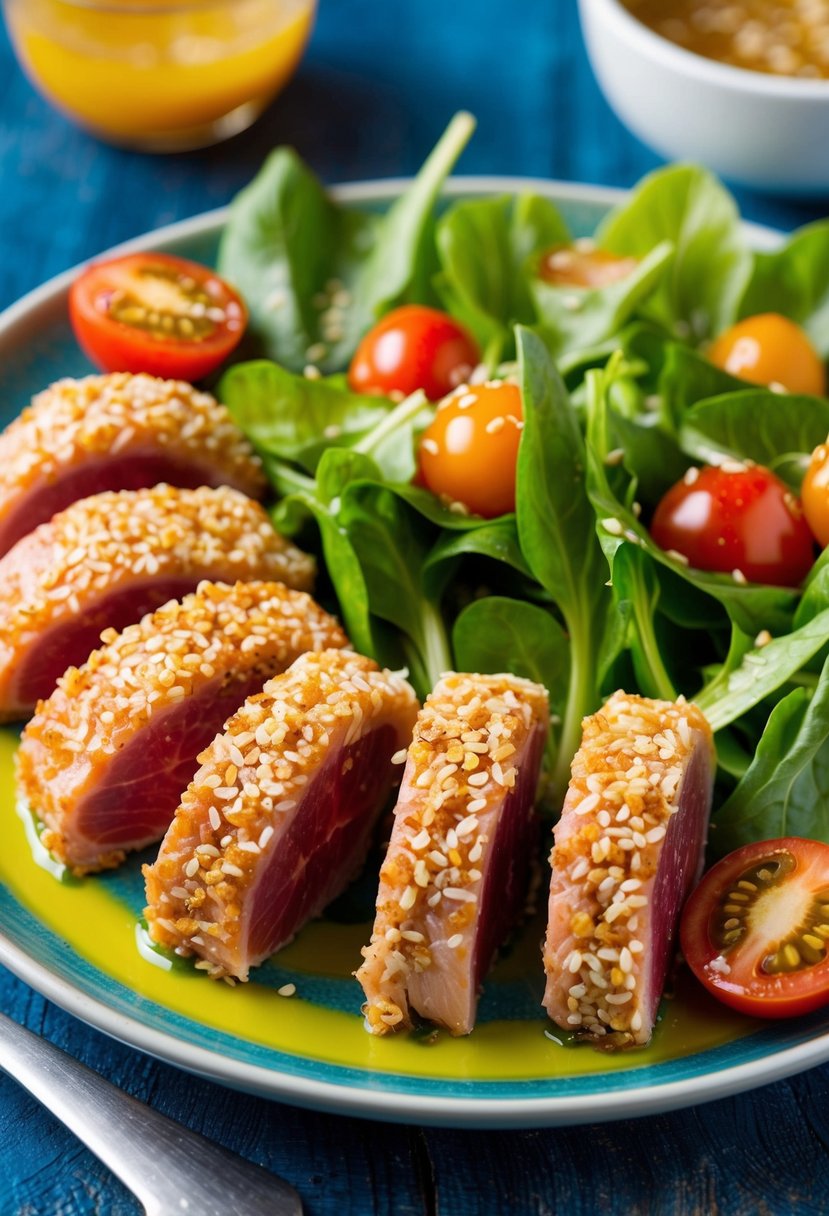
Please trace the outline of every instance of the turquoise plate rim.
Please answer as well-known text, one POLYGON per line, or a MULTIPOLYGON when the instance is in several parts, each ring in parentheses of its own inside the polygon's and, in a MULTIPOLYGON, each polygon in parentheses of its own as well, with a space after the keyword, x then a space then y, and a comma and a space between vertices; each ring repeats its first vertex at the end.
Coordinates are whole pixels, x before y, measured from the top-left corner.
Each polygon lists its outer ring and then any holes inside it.
MULTIPOLYGON (((772 1026, 720 1047, 662 1063, 619 1072, 521 1081, 466 1081, 364 1071, 280 1052, 223 1034, 141 998, 63 946, 56 934, 45 934, 39 921, 0 885, 0 961, 19 978, 82 1021, 124 1043, 181 1068, 238 1089, 308 1107, 371 1118, 459 1127, 512 1127, 575 1124, 651 1114, 724 1097, 789 1076, 829 1059, 829 1017, 819 1014, 786 1027, 772 1026)), ((73 268, 42 285, 0 314, 0 354, 25 350, 65 322, 67 291, 79 268, 73 268)), ((625 196, 623 190, 538 179, 494 177, 456 177, 447 184, 446 196, 483 196, 532 189, 571 209, 584 208, 595 217, 625 196)), ((119 245, 100 256, 151 249, 175 251, 185 244, 215 239, 226 220, 226 207, 172 224, 119 245)), ((355 205, 380 206, 397 196, 407 183, 405 178, 336 186, 332 193, 355 205)), ((746 232, 756 248, 772 249, 781 237, 771 229, 746 224, 746 232)))

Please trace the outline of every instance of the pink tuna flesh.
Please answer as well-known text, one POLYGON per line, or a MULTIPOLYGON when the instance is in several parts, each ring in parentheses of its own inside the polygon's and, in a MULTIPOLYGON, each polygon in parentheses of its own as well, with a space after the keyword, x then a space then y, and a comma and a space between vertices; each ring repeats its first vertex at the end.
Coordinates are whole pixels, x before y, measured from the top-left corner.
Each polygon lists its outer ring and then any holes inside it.
POLYGON ((257 965, 291 939, 304 923, 319 912, 345 889, 366 857, 372 827, 387 798, 396 772, 390 761, 397 739, 396 727, 386 725, 369 732, 349 746, 331 755, 313 780, 285 833, 264 857, 256 886, 249 896, 247 953, 249 966, 257 965))
POLYGON ((181 795, 196 771, 199 753, 207 747, 245 698, 260 691, 267 677, 267 673, 232 677, 214 681, 157 717, 120 751, 95 789, 83 799, 66 831, 72 835, 72 857, 79 865, 96 863, 102 852, 137 849, 163 837, 180 802, 181 795))
POLYGON ((661 849, 646 926, 639 934, 645 945, 646 959, 650 959, 649 976, 646 972, 642 1003, 653 1025, 673 955, 673 949, 680 912, 691 890, 700 877, 703 865, 710 804, 711 774, 707 749, 698 745, 691 756, 683 778, 678 797, 678 811, 671 818, 661 849))
POLYGON ((6 553, 22 538, 76 501, 105 491, 134 490, 150 487, 163 482, 180 488, 193 489, 203 486, 215 487, 228 483, 244 492, 250 492, 247 484, 235 485, 224 473, 220 476, 208 467, 161 452, 138 452, 91 462, 64 472, 56 480, 37 486, 24 496, 16 507, 0 524, 0 556, 6 553))
POLYGON ((473 990, 476 994, 491 965, 497 951, 511 931, 520 920, 525 909, 532 863, 537 853, 538 835, 538 820, 534 810, 539 771, 546 735, 545 730, 537 729, 528 745, 515 785, 506 798, 502 807, 478 906, 477 930, 475 940, 473 990))
POLYGON ((81 616, 59 622, 42 635, 35 645, 30 646, 22 658, 15 674, 15 695, 22 716, 40 699, 46 699, 52 694, 60 677, 71 666, 80 666, 100 644, 100 634, 110 627, 119 632, 172 599, 179 599, 196 589, 203 576, 200 572, 190 577, 147 581, 138 581, 83 606, 81 616))

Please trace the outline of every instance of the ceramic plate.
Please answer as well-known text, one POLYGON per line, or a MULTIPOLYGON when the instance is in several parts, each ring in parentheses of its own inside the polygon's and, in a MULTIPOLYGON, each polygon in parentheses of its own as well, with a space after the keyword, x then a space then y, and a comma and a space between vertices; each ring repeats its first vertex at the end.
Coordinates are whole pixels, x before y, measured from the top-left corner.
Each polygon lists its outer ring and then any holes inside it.
MULTIPOLYGON (((524 1126, 604 1120, 660 1111, 729 1094, 780 1078, 829 1058, 829 1013, 782 1025, 761 1025, 723 1010, 691 986, 665 1001, 654 1043, 646 1050, 609 1056, 587 1047, 569 1047, 541 1013, 540 921, 528 925, 486 984, 477 1029, 466 1040, 426 1034, 376 1040, 365 1033, 359 1013, 361 994, 351 975, 370 932, 371 880, 357 886, 258 973, 255 982, 234 988, 211 982, 183 962, 166 971, 143 945, 138 922, 143 904, 139 857, 117 872, 83 881, 63 882, 33 861, 24 823, 15 813, 12 783, 14 733, 0 730, 0 813, 4 844, 0 860, 0 960, 25 981, 81 1019, 123 1041, 184 1068, 238 1088, 308 1106, 383 1119, 461 1126, 524 1126), (295 984, 296 996, 279 996, 279 987, 295 984)), ((61 376, 85 374, 89 369, 74 343, 67 320, 66 296, 74 271, 35 291, 0 317, 0 423, 6 424, 35 391, 61 376)), ((576 235, 588 234, 618 196, 611 190, 504 179, 456 179, 449 193, 472 196, 533 188, 558 202, 576 235)), ((163 249, 209 263, 213 258, 225 213, 216 212, 155 232, 120 249, 163 249)), ((370 207, 382 207, 403 185, 393 181, 343 187, 339 197, 370 207)), ((771 231, 753 228, 750 235, 757 246, 770 248, 777 238, 771 231)))

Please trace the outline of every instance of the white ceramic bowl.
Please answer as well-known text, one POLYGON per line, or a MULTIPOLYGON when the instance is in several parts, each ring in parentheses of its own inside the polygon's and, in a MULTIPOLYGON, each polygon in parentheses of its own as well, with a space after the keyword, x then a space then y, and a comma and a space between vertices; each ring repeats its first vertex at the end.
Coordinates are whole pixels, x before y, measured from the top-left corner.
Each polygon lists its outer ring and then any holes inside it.
POLYGON ((650 30, 627 11, 618 0, 579 0, 582 25, 590 58, 600 86, 619 117, 642 140, 668 158, 698 161, 730 180, 777 193, 807 196, 829 195, 829 81, 774 76, 721 64, 683 49, 650 30))

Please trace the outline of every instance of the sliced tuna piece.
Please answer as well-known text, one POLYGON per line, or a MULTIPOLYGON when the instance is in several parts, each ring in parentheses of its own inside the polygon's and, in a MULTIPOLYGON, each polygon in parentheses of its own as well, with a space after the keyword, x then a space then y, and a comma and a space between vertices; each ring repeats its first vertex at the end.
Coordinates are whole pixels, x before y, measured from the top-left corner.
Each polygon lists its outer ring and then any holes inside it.
POLYGON ((97 495, 74 504, 22 540, 0 560, 0 721, 28 716, 38 699, 50 696, 60 675, 71 665, 81 665, 97 646, 103 629, 121 630, 167 602, 192 592, 201 581, 280 581, 299 590, 311 588, 314 562, 274 531, 262 506, 230 488, 182 490, 163 485, 149 489, 97 495))
POLYGON ((61 380, 35 397, 30 405, 0 436, 0 557, 20 539, 77 500, 108 490, 137 489, 164 482, 187 488, 228 485, 252 497, 262 497, 267 486, 260 461, 226 409, 211 396, 185 383, 126 373, 61 380))
POLYGON ((413 690, 401 677, 381 669, 371 660, 340 649, 304 655, 245 704, 201 757, 202 766, 187 790, 153 865, 145 866, 148 929, 153 939, 183 954, 198 954, 197 966, 213 976, 247 980, 249 971, 285 944, 347 886, 364 861, 372 829, 397 778, 392 756, 410 737, 418 706, 413 690))
POLYGON ((649 1042, 672 954, 678 918, 685 899, 701 872, 711 803, 715 763, 711 731, 701 712, 692 703, 655 701, 617 691, 597 714, 584 720, 582 744, 572 763, 572 775, 561 818, 554 831, 548 929, 543 954, 547 979, 544 1006, 557 1025, 612 1048, 649 1042))
POLYGON ((342 628, 307 595, 274 583, 251 582, 232 585, 205 583, 180 603, 173 601, 120 634, 105 633, 103 646, 79 669, 71 667, 25 729, 17 761, 18 796, 44 825, 41 842, 77 874, 114 866, 130 851, 162 838, 198 765, 198 758, 242 702, 306 651, 347 646, 342 628))
POLYGON ((469 1033, 474 1026, 480 985, 498 948, 523 914, 537 841, 534 802, 548 725, 548 696, 544 687, 510 675, 492 676, 449 674, 438 683, 419 715, 406 763, 391 839, 382 869, 371 944, 362 950, 365 961, 356 974, 366 994, 366 1028, 377 1035, 412 1026, 412 1011, 458 1035, 469 1033))

